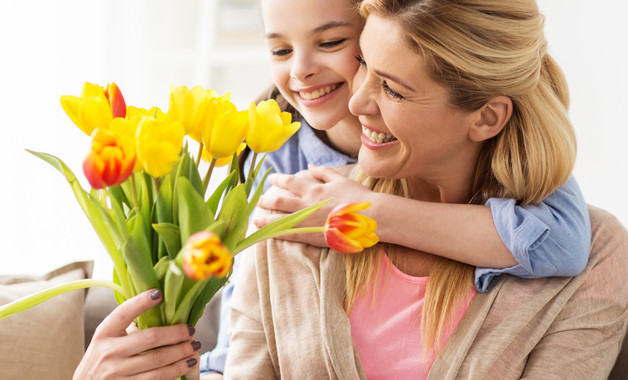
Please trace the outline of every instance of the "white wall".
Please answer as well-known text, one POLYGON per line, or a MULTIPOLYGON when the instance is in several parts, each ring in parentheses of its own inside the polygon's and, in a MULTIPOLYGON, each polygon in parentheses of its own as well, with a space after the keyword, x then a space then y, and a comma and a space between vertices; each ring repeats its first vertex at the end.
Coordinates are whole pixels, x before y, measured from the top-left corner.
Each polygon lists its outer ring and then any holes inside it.
MULTIPOLYGON (((25 0, 0 4, 0 29, 2 56, 0 103, 1 117, 0 159, 3 167, 0 185, 0 275, 17 273, 40 274, 73 260, 96 259, 96 277, 110 279, 111 264, 62 176, 49 166, 23 150, 34 149, 58 155, 81 177, 81 164, 89 142, 62 112, 58 97, 63 94, 78 94, 84 81, 102 84, 114 81, 123 89, 128 104, 147 107, 154 105, 167 108, 168 87, 171 83, 193 85, 198 77, 195 55, 196 34, 200 0, 61 0, 57 1, 25 0)), ((575 174, 589 202, 613 212, 628 226, 628 154, 625 145, 628 138, 628 123, 623 113, 627 105, 626 45, 628 38, 628 26, 623 17, 628 11, 626 3, 615 0, 539 0, 540 8, 546 15, 546 31, 551 51, 566 73, 572 93, 571 115, 579 141, 579 151, 575 174)), ((243 106, 268 83, 267 66, 261 61, 240 61, 229 69, 224 67, 217 69, 213 85, 219 92, 232 91, 237 105, 243 106)), ((256 18, 250 25, 259 25, 256 18)), ((262 41, 255 39, 259 49, 262 41)))

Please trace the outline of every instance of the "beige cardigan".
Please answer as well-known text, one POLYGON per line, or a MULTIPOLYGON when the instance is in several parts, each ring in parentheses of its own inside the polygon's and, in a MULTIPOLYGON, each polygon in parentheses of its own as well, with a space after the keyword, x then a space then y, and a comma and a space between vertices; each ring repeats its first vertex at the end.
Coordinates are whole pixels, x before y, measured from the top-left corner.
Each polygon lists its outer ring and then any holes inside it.
MULTIPOLYGON (((628 233, 613 216, 603 210, 589 207, 593 234, 591 257, 584 271, 576 277, 527 280, 505 275, 494 279, 487 293, 477 294, 466 314, 431 368, 428 379, 606 379, 619 352, 628 322, 628 233)), ((293 243, 271 241, 245 254, 232 301, 232 341, 225 374, 226 379, 364 379, 365 375, 351 337, 349 320, 342 306, 344 287, 343 265, 337 253, 293 243)))

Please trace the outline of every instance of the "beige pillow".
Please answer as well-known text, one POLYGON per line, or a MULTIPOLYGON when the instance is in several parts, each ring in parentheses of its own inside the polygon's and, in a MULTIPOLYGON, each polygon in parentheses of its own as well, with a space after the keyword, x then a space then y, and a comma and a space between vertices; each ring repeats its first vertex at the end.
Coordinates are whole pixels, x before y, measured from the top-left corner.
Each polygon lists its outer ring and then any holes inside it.
MULTIPOLYGON (((0 320, 0 380, 27 379, 67 380, 72 378, 73 372, 84 354, 84 308, 85 290, 76 290, 57 296, 30 309, 0 320)), ((69 281, 90 278, 94 264, 90 261, 69 264, 39 278, 27 277, 0 277, 0 305, 8 303, 23 296, 69 281)))

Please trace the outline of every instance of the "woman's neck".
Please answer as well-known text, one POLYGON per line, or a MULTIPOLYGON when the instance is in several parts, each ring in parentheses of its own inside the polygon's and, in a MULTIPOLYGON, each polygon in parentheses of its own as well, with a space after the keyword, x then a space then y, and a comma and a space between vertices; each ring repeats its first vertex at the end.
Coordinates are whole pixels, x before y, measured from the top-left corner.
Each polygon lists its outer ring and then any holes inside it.
POLYGON ((347 117, 333 127, 325 131, 318 130, 314 129, 316 135, 326 144, 332 148, 350 157, 357 157, 361 144, 360 138, 361 130, 361 126, 357 118, 353 117, 347 117))

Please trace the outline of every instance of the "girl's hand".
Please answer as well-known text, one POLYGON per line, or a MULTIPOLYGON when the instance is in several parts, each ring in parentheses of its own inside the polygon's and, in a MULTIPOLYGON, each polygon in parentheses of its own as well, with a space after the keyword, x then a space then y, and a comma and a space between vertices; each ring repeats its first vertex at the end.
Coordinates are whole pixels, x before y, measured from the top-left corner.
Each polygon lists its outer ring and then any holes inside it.
MULTIPOLYGON (((296 175, 276 174, 269 175, 269 182, 275 185, 262 195, 257 206, 275 212, 274 214, 255 215, 253 222, 256 227, 260 228, 286 215, 329 199, 332 199, 315 213, 298 225, 300 227, 323 226, 332 208, 341 203, 360 201, 367 201, 373 193, 366 187, 342 175, 330 168, 310 165, 309 170, 297 173, 296 175)), ((280 237, 278 239, 300 242, 320 247, 327 247, 324 236, 318 233, 310 233, 308 234, 297 234, 280 237)))
POLYGON ((197 366, 199 358, 197 353, 201 343, 192 339, 194 328, 183 324, 145 329, 127 332, 127 327, 132 324, 133 320, 145 311, 159 304, 162 299, 161 291, 149 290, 131 298, 117 307, 97 328, 90 344, 81 362, 74 373, 74 379, 116 379, 121 378, 144 379, 173 379, 184 375, 197 366))

